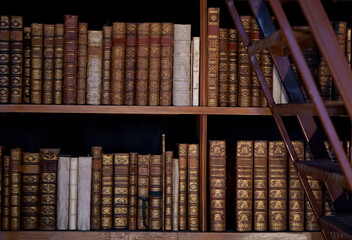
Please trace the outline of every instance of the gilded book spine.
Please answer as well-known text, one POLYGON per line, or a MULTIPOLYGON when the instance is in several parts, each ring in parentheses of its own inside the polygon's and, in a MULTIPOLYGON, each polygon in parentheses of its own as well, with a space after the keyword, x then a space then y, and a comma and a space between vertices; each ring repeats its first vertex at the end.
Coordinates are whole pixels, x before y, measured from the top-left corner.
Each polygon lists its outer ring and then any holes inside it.
POLYGON ((130 153, 129 158, 130 158, 129 177, 129 205, 128 218, 129 220, 128 225, 128 229, 131 230, 136 230, 137 228, 137 198, 138 170, 138 153, 130 153))
POLYGON ((114 156, 114 229, 127 229, 128 225, 128 214, 129 182, 129 154, 125 153, 115 153, 114 156))
POLYGON ((149 229, 154 230, 160 230, 161 228, 161 203, 162 197, 161 199, 162 187, 162 168, 161 155, 151 155, 150 162, 150 194, 149 192, 150 197, 149 214, 149 229))
POLYGON ((135 85, 136 73, 136 44, 137 28, 137 24, 135 23, 127 23, 126 26, 126 36, 125 59, 125 73, 124 100, 124 104, 127 105, 135 105, 135 89, 136 83, 135 85))
POLYGON ((105 230, 109 230, 112 229, 113 225, 113 185, 114 181, 113 177, 114 161, 114 155, 112 154, 103 154, 102 157, 102 198, 101 221, 101 229, 105 230))
POLYGON ((138 202, 137 225, 137 229, 148 229, 147 222, 148 224, 149 216, 149 201, 148 203, 149 195, 149 186, 150 156, 148 155, 139 155, 138 158, 138 202))
POLYGON ((42 58, 43 52, 43 24, 33 23, 31 25, 32 32, 31 45, 31 103, 34 104, 41 104, 42 102, 42 68, 43 56, 42 58))
POLYGON ((10 49, 10 17, 8 16, 1 16, 0 19, 0 74, 0 103, 9 103, 9 95, 10 75, 9 77, 10 71, 10 53, 9 55, 10 49))
POLYGON ((87 57, 88 35, 88 23, 86 23, 80 22, 78 26, 78 48, 77 65, 78 63, 77 72, 77 104, 85 104, 86 102, 86 89, 87 67, 87 57))
POLYGON ((238 53, 238 37, 237 30, 235 29, 229 29, 229 75, 228 96, 228 105, 232 107, 237 106, 238 85, 238 61, 237 57, 238 53))
POLYGON ((172 230, 172 221, 173 201, 173 152, 171 151, 166 151, 165 154, 166 157, 165 162, 166 166, 165 167, 165 192, 166 190, 165 197, 165 230, 169 230, 168 231, 172 230))
POLYGON ((70 173, 69 194, 69 223, 68 221, 69 226, 69 230, 76 230, 77 228, 77 207, 78 201, 77 203, 78 193, 78 158, 74 157, 72 157, 70 163, 70 173))
POLYGON ((193 37, 192 44, 192 105, 195 106, 199 106, 199 90, 200 70, 200 37, 193 37))
POLYGON ((58 161, 57 184, 57 211, 56 215, 57 223, 57 229, 60 230, 68 230, 68 225, 69 193, 69 183, 70 163, 71 159, 70 156, 60 156, 58 161))
POLYGON ((178 219, 179 219, 179 175, 179 159, 174 158, 173 161, 173 178, 172 182, 173 186, 172 191, 173 189, 172 202, 172 230, 174 231, 178 231, 179 229, 178 219))
POLYGON ((11 16, 10 19, 10 103, 21 103, 22 99, 23 72, 23 16, 11 16))
POLYGON ((159 100, 160 94, 159 95, 160 87, 160 65, 161 61, 160 57, 161 51, 161 23, 151 23, 150 26, 150 41, 149 64, 149 68, 148 91, 148 105, 153 106, 158 106, 160 102, 160 98, 159 100))
POLYGON ((187 169, 188 144, 180 144, 178 145, 179 165, 179 202, 178 200, 179 206, 179 230, 187 230, 187 203, 188 203, 187 199, 188 195, 187 188, 188 183, 187 174, 187 169))
POLYGON ((112 65, 111 70, 112 68, 111 89, 111 103, 115 105, 122 105, 124 101, 124 78, 125 56, 125 46, 126 28, 126 24, 123 22, 114 22, 112 28, 112 65))
POLYGON ((92 191, 91 192, 91 205, 90 226, 91 230, 100 230, 101 226, 101 212, 102 198, 101 193, 102 187, 101 189, 102 177, 101 171, 102 169, 102 147, 92 147, 91 151, 92 153, 92 171, 91 178, 92 176, 91 187, 92 191))
POLYGON ((326 100, 331 100, 332 85, 332 81, 328 67, 326 62, 323 56, 320 57, 318 77, 319 83, 319 88, 320 94, 323 100, 328 101, 326 100))
POLYGON ((92 157, 79 157, 78 160, 79 165, 78 174, 78 194, 77 225, 78 230, 83 230, 85 231, 90 230, 90 217, 91 195, 91 191, 92 161, 92 157))
MULTIPOLYGON (((252 102, 252 107, 260 107, 261 105, 261 87, 258 76, 257 75, 254 69, 252 69, 252 79, 251 77, 252 85, 252 96, 251 94, 252 102)), ((254 44, 260 40, 260 31, 258 23, 256 19, 252 19, 251 30, 251 44, 254 44)), ((261 53, 259 52, 255 54, 255 56, 260 66, 261 62, 261 53)))
POLYGON ((172 102, 172 87, 173 65, 173 51, 174 27, 173 23, 162 23, 161 44, 161 67, 160 72, 161 70, 160 79, 160 106, 170 106, 172 102))
POLYGON ((219 43, 219 47, 220 51, 219 56, 219 105, 224 107, 227 106, 228 100, 228 87, 229 65, 229 48, 228 50, 229 44, 229 29, 225 28, 220 28, 219 43))
POLYGON ((4 175, 3 168, 4 163, 3 165, 4 152, 3 152, 5 147, 4 146, 0 146, 0 229, 1 231, 2 214, 2 204, 3 188, 3 173, 4 175))
POLYGON ((103 26, 103 61, 102 72, 103 70, 102 76, 103 74, 102 84, 101 103, 105 105, 107 105, 111 104, 111 94, 110 90, 111 86, 111 68, 112 46, 112 26, 103 26))
POLYGON ((22 160, 22 170, 21 203, 21 225, 23 230, 34 230, 38 229, 39 223, 39 188, 40 168, 39 153, 23 153, 22 160))
POLYGON ((57 104, 62 104, 63 98, 63 81, 64 59, 64 24, 55 24, 55 34, 54 55, 54 103, 57 104))
POLYGON ((188 229, 192 231, 198 231, 199 229, 199 192, 199 144, 189 144, 188 147, 188 229))
POLYGON ((226 227, 226 208, 225 204, 226 194, 226 141, 209 141, 209 167, 210 199, 210 231, 225 231, 226 227))
POLYGON ((10 229, 10 200, 11 202, 10 190, 11 164, 10 156, 4 156, 4 162, 3 181, 2 210, 2 216, 1 229, 5 231, 10 229))
POLYGON ((43 33, 44 37, 43 42, 43 93, 43 103, 46 104, 52 104, 54 101, 54 49, 55 29, 55 25, 51 24, 44 24, 44 29, 43 33))
POLYGON ((21 215, 20 210, 20 206, 21 172, 21 159, 22 153, 20 148, 15 148, 17 149, 11 149, 10 153, 11 163, 10 173, 11 171, 10 179, 10 191, 11 195, 10 196, 10 230, 15 231, 21 230, 20 229, 20 217, 21 215))
POLYGON ((24 27, 23 38, 24 38, 23 43, 23 85, 22 102, 25 103, 30 103, 30 94, 31 74, 31 28, 29 27, 24 27))

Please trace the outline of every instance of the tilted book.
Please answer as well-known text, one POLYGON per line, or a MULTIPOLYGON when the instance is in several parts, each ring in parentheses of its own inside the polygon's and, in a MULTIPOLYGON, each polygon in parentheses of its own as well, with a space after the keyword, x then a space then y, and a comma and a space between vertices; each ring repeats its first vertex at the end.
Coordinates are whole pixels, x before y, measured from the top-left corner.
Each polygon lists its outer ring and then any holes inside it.
POLYGON ((0 74, 0 103, 9 103, 10 93, 9 95, 10 89, 9 90, 10 81, 10 53, 9 55, 10 49, 10 17, 8 16, 1 16, 0 19, 0 74))
POLYGON ((3 177, 3 181, 2 202, 2 215, 1 228, 3 231, 10 230, 10 196, 10 189, 11 163, 10 156, 4 156, 3 162, 4 162, 3 166, 4 166, 3 177))
POLYGON ((90 213, 91 197, 91 193, 92 161, 92 157, 87 156, 87 157, 80 156, 78 159, 79 168, 78 169, 78 195, 77 218, 77 229, 84 231, 90 230, 90 213))
POLYGON ((232 107, 237 106, 238 84, 238 57, 237 59, 238 51, 238 34, 236 29, 230 28, 232 29, 229 29, 229 76, 228 95, 228 105, 232 107))
POLYGON ((31 75, 31 27, 24 27, 23 34, 23 81, 22 98, 22 102, 25 103, 30 103, 30 95, 31 75))
POLYGON ((65 156, 61 155, 63 156, 59 156, 58 162, 57 181, 57 211, 56 215, 57 223, 57 229, 60 230, 68 230, 68 225, 69 199, 69 195, 70 163, 71 159, 70 156, 65 156))
POLYGON ((101 104, 102 104, 106 105, 111 104, 111 90, 110 92, 111 86, 111 68, 112 46, 112 26, 103 26, 103 57, 102 74, 103 78, 102 79, 102 87, 101 100, 101 104))
POLYGON ((223 107, 227 106, 228 100, 228 87, 229 65, 229 48, 228 50, 229 44, 229 29, 225 28, 220 28, 219 41, 219 47, 220 51, 219 56, 219 81, 218 85, 219 95, 219 106, 223 107))
POLYGON ((55 24, 55 34, 54 55, 54 103, 57 104, 62 104, 63 100, 63 91, 64 59, 64 24, 58 23, 59 24, 55 24))
POLYGON ((95 146, 91 148, 92 162, 91 186, 91 203, 90 222, 90 226, 91 230, 100 230, 101 226, 101 210, 102 198, 101 194, 102 172, 102 147, 96 146, 95 146))
POLYGON ((88 44, 88 23, 86 23, 80 22, 78 26, 78 42, 77 63, 77 104, 85 104, 86 102, 86 90, 87 70, 87 54, 88 48, 87 50, 88 44))
POLYGON ((199 231, 200 219, 200 181, 199 177, 200 175, 199 169, 200 165, 199 160, 199 144, 189 144, 188 147, 188 229, 192 231, 199 231))
POLYGON ((55 29, 55 25, 51 24, 44 24, 43 37, 43 94, 42 92, 43 98, 43 103, 46 104, 52 104, 54 101, 54 49, 55 29))
POLYGON ((31 46, 31 103, 34 104, 41 104, 42 102, 42 74, 43 52, 43 24, 36 23, 32 23, 31 26, 32 31, 31 46))
POLYGON ((187 163, 188 153, 188 144, 178 144, 179 167, 179 202, 178 200, 179 208, 179 222, 178 227, 179 225, 179 230, 187 230, 187 219, 188 213, 187 209, 188 203, 188 177, 187 179, 188 171, 187 163))
POLYGON ((124 104, 127 105, 135 105, 135 91, 136 85, 135 81, 136 77, 136 46, 137 28, 137 24, 135 23, 126 23, 126 34, 125 57, 125 67, 124 74, 125 72, 124 87, 124 104))
POLYGON ((129 205, 128 212, 128 229, 131 230, 136 230, 137 228, 137 198, 138 190, 137 192, 138 174, 138 165, 137 167, 138 161, 138 153, 130 153, 129 156, 130 163, 129 168, 129 197, 128 201, 129 205))
POLYGON ((21 148, 17 148, 15 149, 11 149, 10 152, 11 163, 10 172, 10 226, 10 230, 15 231, 21 230, 20 229, 20 222, 21 214, 20 207, 21 179, 21 163, 22 153, 21 148))
POLYGON ((113 225, 115 229, 127 229, 128 225, 128 210, 129 204, 128 206, 129 192, 129 153, 115 153, 114 156, 114 214, 114 218, 113 225))
POLYGON ((193 37, 192 44, 192 105, 195 106, 199 106, 199 90, 200 83, 199 85, 200 77, 200 37, 193 37))
POLYGON ((154 230, 160 230, 161 228, 161 214, 162 192, 162 168, 161 155, 151 155, 150 160, 150 176, 149 203, 150 201, 149 208, 149 229, 154 230))
POLYGON ((69 230, 77 230, 77 207, 78 201, 77 203, 78 197, 78 158, 76 157, 72 157, 70 163, 70 172, 69 193, 69 230))
POLYGON ((165 209, 164 214, 165 214, 164 218, 165 224, 165 230, 169 230, 168 231, 172 230, 172 221, 173 201, 173 152, 171 151, 166 151, 165 154, 165 183, 165 206, 164 204, 165 209))
MULTIPOLYGON (((261 69, 263 73, 264 78, 269 89, 271 94, 273 94, 273 66, 272 59, 270 55, 270 53, 268 49, 264 49, 261 54, 261 69)), ((262 90, 261 95, 261 106, 264 107, 268 107, 268 103, 264 93, 262 90)))
POLYGON ((175 158, 173 159, 172 172, 172 218, 172 231, 178 231, 179 229, 179 209, 178 211, 179 207, 179 159, 175 158))
MULTIPOLYGON (((252 75, 251 73, 252 81, 252 93, 251 98, 252 96, 252 107, 260 107, 261 105, 261 91, 262 89, 256 72, 253 67, 252 70, 252 75)), ((251 41, 250 39, 251 44, 254 44, 260 40, 260 31, 259 26, 257 21, 254 17, 252 20, 251 27, 251 41)), ((255 54, 255 58, 256 58, 259 65, 261 65, 261 53, 259 52, 255 54)))
POLYGON ((113 190, 114 180, 114 154, 109 154, 103 153, 102 156, 102 197, 101 220, 101 229, 105 230, 109 230, 112 229, 113 225, 113 206, 114 194, 113 190))
POLYGON ((149 183, 150 161, 150 156, 148 155, 139 155, 138 158, 138 202, 137 223, 137 229, 148 229, 149 217, 149 183))

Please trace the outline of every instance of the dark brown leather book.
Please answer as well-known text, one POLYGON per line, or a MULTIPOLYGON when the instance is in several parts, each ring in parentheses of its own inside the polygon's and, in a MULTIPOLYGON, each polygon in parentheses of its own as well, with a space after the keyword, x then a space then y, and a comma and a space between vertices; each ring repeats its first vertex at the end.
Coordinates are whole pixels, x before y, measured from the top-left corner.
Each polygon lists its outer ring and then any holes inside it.
POLYGON ((90 226, 91 230, 100 230, 101 226, 101 213, 102 197, 101 193, 102 187, 102 147, 96 146, 95 146, 91 148, 92 160, 92 167, 91 198, 91 205, 90 226))
POLYGON ((38 229, 39 225, 39 201, 40 171, 40 160, 39 153, 32 153, 24 152, 22 156, 22 169, 21 201, 21 228, 24 230, 34 230, 38 229))
POLYGON ((126 35, 125 58, 125 68, 124 95, 124 104, 127 105, 134 105, 135 103, 135 85, 136 85, 135 81, 136 77, 136 42, 137 28, 137 24, 135 23, 126 23, 126 35))
POLYGON ((129 173, 129 199, 128 204, 129 202, 128 217, 128 229, 131 230, 136 230, 137 228, 137 201, 138 201, 137 197, 138 193, 137 189, 138 179, 138 153, 130 153, 129 156, 130 160, 129 173))
POLYGON ((4 146, 0 146, 0 229, 1 231, 2 223, 2 198, 4 194, 3 193, 3 181, 4 169, 3 170, 4 163, 4 159, 3 161, 4 155, 4 151, 5 147, 4 146))
POLYGON ((173 152, 171 151, 166 151, 165 154, 166 157, 165 162, 165 192, 165 212, 164 210, 165 215, 164 219, 165 223, 165 230, 171 231, 172 229, 172 222, 173 200, 172 202, 173 194, 173 152))
POLYGON ((103 26, 103 55, 102 76, 103 76, 102 83, 101 104, 107 105, 111 104, 111 94, 110 90, 111 80, 111 67, 112 45, 112 26, 103 26))
POLYGON ((170 106, 172 102, 172 88, 173 56, 173 47, 174 31, 174 27, 173 23, 162 22, 161 45, 161 58, 160 91, 160 106, 170 106))
POLYGON ((57 178, 57 174, 58 156, 61 150, 57 148, 49 149, 44 148, 40 150, 40 167, 41 171, 40 178, 40 211, 39 226, 39 230, 46 230, 51 231, 56 229, 56 189, 57 185, 56 182, 57 178))
POLYGON ((78 15, 65 15, 64 18, 64 87, 63 102, 66 104, 77 104, 76 94, 77 90, 77 69, 78 47, 78 15))
POLYGON ((85 104, 86 102, 86 92, 87 70, 87 59, 88 37, 88 23, 86 23, 80 22, 78 26, 78 48, 77 65, 78 63, 77 70, 77 104, 85 104))
POLYGON ((111 103, 114 105, 122 105, 124 102, 124 78, 125 56, 125 48, 126 28, 126 24, 123 22, 114 22, 112 29, 112 65, 111 69, 112 73, 111 82, 111 103))
POLYGON ((149 59, 149 63, 148 76, 149 74, 148 83, 148 105, 153 106, 158 106, 160 102, 160 68, 161 58, 160 60, 161 54, 161 23, 150 23, 150 46, 149 59))
POLYGON ((229 67, 229 29, 225 28, 220 28, 219 41, 219 94, 219 106, 226 107, 228 102, 228 97, 229 67))
POLYGON ((235 29, 229 29, 229 75, 228 96, 228 105, 232 107, 237 106, 238 83, 238 76, 237 72, 238 68, 238 61, 237 57, 238 53, 238 37, 237 30, 235 29))
POLYGON ((101 219, 101 229, 104 230, 108 230, 112 229, 113 224, 113 202, 114 198, 113 195, 113 175, 114 155, 112 154, 104 154, 103 152, 102 157, 102 196, 101 219))
POLYGON ((24 27, 23 34, 23 81, 22 102, 24 103, 30 103, 30 95, 31 75, 31 27, 24 27))
POLYGON ((150 177, 149 202, 150 202, 149 207, 149 229, 154 230, 161 230, 161 214, 162 192, 162 168, 161 155, 151 155, 150 160, 150 174, 149 179, 150 177))
MULTIPOLYGON (((263 73, 265 80, 271 93, 273 93, 273 64, 272 59, 270 55, 270 53, 268 49, 264 49, 261 54, 261 69, 263 73)), ((261 106, 264 107, 268 107, 268 105, 267 100, 262 90, 261 95, 262 96, 261 99, 262 99, 261 106)))
POLYGON ((326 62, 323 56, 320 56, 319 63, 318 71, 318 75, 319 89, 322 100, 327 101, 331 100, 332 92, 332 82, 331 75, 326 62))
POLYGON ((199 192, 200 186, 200 181, 199 176, 200 178, 199 165, 200 167, 199 158, 199 144, 189 144, 188 147, 188 229, 192 231, 198 231, 200 223, 200 196, 199 192))
POLYGON ((64 24, 55 24, 55 34, 54 55, 54 103, 57 104, 62 104, 63 98, 63 79, 64 57, 64 24))
POLYGON ((31 103, 34 104, 41 104, 42 102, 42 74, 43 52, 43 24, 36 23, 32 23, 31 26, 32 31, 31 46, 31 103))
POLYGON ((14 103, 17 104, 22 102, 22 96, 23 74, 23 16, 10 16, 10 103, 14 103))
POLYGON ((21 230, 20 229, 20 219, 21 215, 20 208, 20 203, 21 181, 21 157, 22 155, 21 148, 17 148, 15 149, 11 149, 10 152, 11 165, 10 170, 10 230, 15 231, 21 230))
POLYGON ((137 229, 143 230, 149 228, 147 224, 149 223, 149 183, 150 161, 150 155, 139 155, 138 158, 138 202, 137 223, 137 229))
POLYGON ((210 211, 210 231, 226 231, 226 206, 225 202, 226 196, 226 143, 223 139, 222 141, 209 141, 209 179, 210 211))
POLYGON ((10 53, 9 55, 10 49, 10 17, 8 16, 1 16, 0 19, 0 74, 0 103, 9 103, 9 95, 10 88, 9 90, 10 80, 10 53))
POLYGON ((44 28, 43 35, 44 36, 43 43, 43 98, 43 103, 46 104, 52 104, 54 101, 54 49, 55 29, 55 25, 51 24, 44 24, 44 28))
MULTIPOLYGON (((254 69, 252 67, 252 74, 251 72, 252 80, 251 78, 252 84, 252 96, 251 94, 252 100, 252 107, 260 107, 261 105, 261 87, 258 76, 257 75, 254 69)), ((254 17, 252 20, 251 27, 251 44, 254 44, 260 40, 260 31, 259 26, 257 21, 254 17)), ((255 56, 260 66, 261 63, 261 53, 259 52, 255 54, 255 56)))
POLYGON ((10 203, 11 199, 10 192, 10 187, 11 167, 11 161, 10 156, 4 156, 4 165, 3 177, 2 206, 2 215, 1 228, 3 231, 10 230, 10 203))
POLYGON ((188 171, 187 165, 188 149, 188 144, 178 144, 179 166, 179 222, 178 227, 179 225, 179 230, 187 230, 187 220, 188 216, 187 212, 188 198, 187 200, 188 194, 187 188, 188 184, 188 177, 187 179, 188 171))

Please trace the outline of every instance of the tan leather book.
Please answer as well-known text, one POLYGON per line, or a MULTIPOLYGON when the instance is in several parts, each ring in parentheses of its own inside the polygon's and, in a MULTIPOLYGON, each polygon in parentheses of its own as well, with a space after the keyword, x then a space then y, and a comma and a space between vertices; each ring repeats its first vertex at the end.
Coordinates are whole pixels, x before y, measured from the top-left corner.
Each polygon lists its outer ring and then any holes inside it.
POLYGON ((179 229, 179 159, 175 158, 173 160, 173 170, 172 189, 172 231, 178 231, 179 229))
MULTIPOLYGON (((261 69, 263 73, 265 80, 271 93, 273 93, 273 66, 272 59, 270 55, 270 53, 268 49, 264 49, 261 54, 261 69)), ((261 95, 261 106, 264 107, 268 107, 268 102, 262 90, 261 95)))
POLYGON ((165 223, 165 230, 170 231, 172 230, 172 221, 173 201, 173 152, 171 151, 166 151, 165 154, 165 206, 165 212, 164 210, 165 215, 164 219, 165 223))
POLYGON ((30 82, 31 76, 31 27, 24 27, 23 30, 23 81, 22 98, 22 102, 25 103, 30 103, 30 90, 31 80, 30 82))
POLYGON ((101 104, 107 105, 111 104, 111 94, 110 90, 111 86, 111 69, 112 47, 112 26, 103 26, 103 60, 102 73, 103 77, 102 82, 101 104))
POLYGON ((78 159, 79 168, 78 171, 78 198, 77 215, 78 213, 77 220, 77 229, 79 230, 86 231, 90 230, 90 219, 91 197, 91 192, 92 158, 91 156, 85 156, 87 157, 80 156, 78 159))
POLYGON ((10 93, 10 87, 9 89, 10 81, 10 46, 10 17, 8 16, 0 16, 0 23, 1 21, 0 28, 0 73, 0 103, 9 103, 10 93))
POLYGON ((101 220, 101 229, 105 230, 109 230, 112 229, 113 223, 113 202, 114 198, 113 193, 114 173, 113 175, 114 165, 114 154, 104 154, 103 152, 102 157, 102 197, 101 220))
MULTIPOLYGON (((251 94, 252 100, 252 107, 260 107, 262 99, 261 98, 261 87, 258 76, 253 68, 251 68, 252 70, 251 77, 252 75, 252 96, 251 94)), ((259 26, 257 20, 253 17, 251 24, 251 44, 254 44, 260 40, 260 31, 259 26)), ((261 53, 259 52, 255 54, 255 56, 260 66, 261 63, 261 53)))
POLYGON ((136 230, 137 228, 137 198, 138 192, 137 188, 138 180, 138 153, 130 153, 129 156, 130 161, 129 172, 129 199, 128 204, 129 202, 128 217, 128 229, 131 230, 136 230))
POLYGON ((11 149, 10 152, 11 165, 10 170, 10 225, 10 230, 15 231, 21 230, 20 229, 20 220, 21 216, 20 207, 21 209, 20 203, 21 181, 21 163, 22 153, 21 148, 17 148, 15 149, 11 149))
POLYGON ((214 140, 209 142, 209 178, 210 212, 210 231, 216 231, 214 232, 222 231, 226 231, 226 206, 225 202, 226 196, 226 144, 225 140, 214 140))
POLYGON ((228 100, 228 94, 229 72, 229 29, 225 28, 220 28, 219 41, 219 47, 220 51, 219 56, 219 106, 223 107, 227 106, 228 100))
POLYGON ((1 228, 3 231, 10 230, 10 187, 11 167, 11 161, 10 156, 4 156, 4 166, 3 177, 2 206, 2 217, 1 228))
POLYGON ((22 167, 21 175, 22 179, 21 186, 21 228, 24 230, 37 230, 39 226, 39 191, 40 181, 39 183, 40 175, 40 160, 39 153, 32 153, 24 152, 22 156, 22 167))
POLYGON ((31 103, 34 104, 41 104, 42 102, 42 74, 43 52, 43 24, 36 23, 32 23, 31 26, 32 31, 31 48, 31 103))
POLYGON ((76 157, 71 157, 70 165, 70 169, 69 192, 69 215, 68 213, 69 219, 68 223, 69 227, 69 230, 77 230, 77 220, 78 192, 78 158, 76 157))
POLYGON ((115 153, 114 156, 114 229, 127 229, 128 225, 128 210, 129 204, 128 206, 129 192, 129 153, 115 153))
POLYGON ((68 230, 68 226, 69 198, 69 194, 70 164, 71 158, 70 156, 66 156, 60 155, 62 156, 59 156, 58 164, 57 179, 57 211, 56 215, 57 223, 57 229, 60 230, 68 230))
POLYGON ((192 231, 198 231, 200 223, 200 196, 199 192, 200 186, 200 181, 199 176, 200 178, 199 165, 200 167, 199 158, 199 144, 189 144, 188 147, 188 229, 192 231))
POLYGON ((179 167, 179 202, 178 200, 179 208, 179 222, 178 227, 179 225, 179 230, 187 230, 188 206, 188 177, 187 179, 188 173, 187 161, 188 155, 188 144, 178 144, 179 167))
POLYGON ((54 49, 55 29, 55 25, 53 24, 44 24, 43 37, 43 94, 43 103, 46 104, 52 104, 54 101, 54 49))
POLYGON ((160 60, 161 54, 161 23, 150 23, 150 49, 149 54, 148 85, 148 105, 153 106, 158 106, 160 102, 160 76, 161 58, 160 60))
POLYGON ((238 84, 238 73, 237 75, 238 67, 238 61, 237 57, 238 53, 238 37, 237 30, 232 28, 230 29, 229 30, 229 75, 228 96, 228 105, 232 107, 237 106, 238 84))
POLYGON ((91 178, 92 176, 91 187, 92 191, 91 192, 91 205, 90 226, 91 230, 100 230, 101 226, 101 214, 102 196, 101 192, 102 188, 102 153, 102 147, 96 146, 95 146, 91 148, 92 160, 92 173, 91 178))
POLYGON ((55 24, 55 34, 54 55, 54 103, 57 104, 62 104, 63 100, 63 82, 64 54, 64 24, 63 24, 57 23, 59 24, 55 24))
POLYGON ((136 23, 126 23, 126 35, 125 58, 125 70, 124 93, 124 104, 127 105, 135 105, 135 95, 136 81, 135 83, 136 75, 136 55, 137 51, 136 47, 137 25, 136 23))
POLYGON ((87 68, 88 36, 88 23, 79 22, 78 29, 78 42, 77 63, 77 104, 85 104, 86 102, 86 88, 87 72, 87 68))
POLYGON ((2 223, 1 225, 2 219, 2 198, 4 194, 3 191, 3 183, 4 167, 4 159, 3 161, 4 155, 4 151, 5 147, 4 146, 0 146, 0 229, 1 231, 2 223))
POLYGON ((137 229, 148 229, 149 217, 149 183, 150 161, 150 155, 139 155, 138 158, 138 202, 137 223, 137 229))
POLYGON ((154 230, 161 230, 161 215, 162 193, 162 168, 161 155, 151 155, 150 160, 150 174, 149 179, 150 177, 149 199, 149 229, 154 230))

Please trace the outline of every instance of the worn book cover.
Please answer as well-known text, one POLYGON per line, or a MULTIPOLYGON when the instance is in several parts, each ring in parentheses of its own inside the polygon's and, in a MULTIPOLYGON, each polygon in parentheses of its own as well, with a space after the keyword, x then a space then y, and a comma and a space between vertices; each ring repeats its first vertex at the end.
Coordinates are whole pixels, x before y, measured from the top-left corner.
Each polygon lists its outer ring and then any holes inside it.
POLYGON ((187 152, 188 146, 188 144, 178 144, 179 167, 179 202, 178 200, 179 207, 179 215, 178 213, 179 219, 179 230, 187 230, 187 217, 188 193, 187 188, 188 190, 187 184, 188 180, 187 176, 188 169, 187 165, 188 150, 187 152))
POLYGON ((102 79, 102 87, 101 100, 101 104, 107 105, 111 104, 111 70, 112 48, 112 26, 103 26, 103 48, 102 79))
POLYGON ((138 192, 137 188, 138 180, 138 153, 130 153, 129 156, 130 163, 129 168, 129 197, 128 202, 129 206, 128 213, 128 229, 131 230, 136 230, 137 228, 137 196, 138 192))
POLYGON ((8 16, 1 16, 0 19, 0 74, 0 103, 9 103, 10 89, 9 87, 10 83, 10 53, 9 55, 10 49, 10 17, 8 16))
POLYGON ((149 207, 149 229, 154 230, 160 230, 161 228, 161 214, 162 192, 162 168, 161 155, 151 155, 150 160, 150 186, 149 193, 150 197, 149 202, 150 202, 149 207))
POLYGON ((228 105, 232 107, 237 106, 238 84, 238 72, 237 74, 238 68, 238 34, 236 29, 230 27, 229 32, 229 48, 228 46, 229 52, 229 75, 228 96, 228 105))
POLYGON ((165 224, 165 230, 169 230, 168 231, 172 230, 172 220, 173 214, 172 216, 173 206, 173 152, 171 151, 166 151, 165 154, 165 183, 165 206, 164 204, 165 208, 164 214, 165 214, 164 218, 165 224))
POLYGON ((30 95, 31 75, 31 27, 24 27, 23 34, 23 81, 22 98, 22 102, 25 103, 30 103, 30 95))
POLYGON ((43 98, 43 103, 46 104, 50 104, 54 103, 54 49, 55 29, 55 25, 53 24, 44 24, 43 37, 43 94, 42 92, 43 98))
POLYGON ((173 166, 172 185, 172 231, 178 231, 179 229, 179 183, 179 160, 180 159, 174 158, 172 168, 173 166))
POLYGON ((20 230, 21 208, 20 202, 21 184, 21 166, 22 152, 21 148, 17 148, 15 149, 11 149, 10 152, 11 165, 10 170, 10 230, 15 231, 16 231, 20 230))
POLYGON ((219 48, 220 50, 219 57, 219 106, 226 107, 228 102, 228 97, 229 67, 229 29, 225 28, 220 28, 219 41, 219 48))
POLYGON ((200 177, 199 168, 199 144, 189 144, 188 147, 188 229, 192 231, 198 231, 200 223, 200 211, 199 213, 200 208, 199 203, 200 205, 200 194, 199 190, 200 188, 199 175, 200 177))
POLYGON ((54 103, 57 104, 62 104, 63 100, 63 83, 64 53, 64 24, 58 23, 59 24, 55 24, 55 33, 54 54, 54 103))
MULTIPOLYGON (((251 75, 252 93, 251 97, 252 99, 252 107, 260 107, 261 105, 261 91, 262 89, 256 71, 251 67, 252 71, 251 75)), ((252 20, 251 27, 251 41, 250 39, 251 44, 254 44, 260 40, 260 31, 259 26, 257 21, 254 17, 252 20)), ((261 54, 262 53, 258 52, 255 54, 255 58, 256 58, 259 65, 261 65, 261 54)))
POLYGON ((31 26, 32 31, 31 46, 31 103, 34 104, 41 104, 42 102, 42 78, 43 50, 43 24, 36 23, 32 23, 31 26))
POLYGON ((150 161, 150 155, 139 155, 138 158, 138 202, 137 223, 137 229, 144 230, 144 229, 148 229, 149 217, 149 183, 150 161))
POLYGON ((92 157, 90 156, 85 157, 81 156, 78 159, 79 168, 78 169, 78 198, 77 215, 78 213, 77 220, 77 229, 85 231, 90 230, 90 215, 91 195, 91 191, 92 161, 92 157))
POLYGON ((70 175, 69 177, 70 169, 70 165, 71 157, 69 156, 59 156, 58 164, 57 179, 57 211, 56 215, 57 223, 57 229, 60 230, 68 230, 68 219, 69 199, 69 183, 70 175))
POLYGON ((10 196, 10 187, 11 167, 11 163, 10 156, 4 156, 4 162, 3 166, 4 166, 3 177, 3 181, 2 202, 2 217, 1 228, 3 231, 10 230, 10 196))
POLYGON ((70 171, 69 192, 69 223, 68 221, 69 226, 69 230, 77 230, 77 219, 78 189, 78 158, 76 157, 72 157, 70 163, 70 171))
POLYGON ((114 154, 110 154, 104 153, 102 155, 102 197, 101 220, 101 229, 105 230, 109 230, 112 229, 113 225, 113 203, 114 197, 113 193, 114 177, 114 154))
POLYGON ((77 104, 85 104, 86 102, 86 88, 87 82, 86 84, 87 76, 87 58, 88 36, 88 23, 79 22, 78 29, 78 40, 77 67, 77 104))
POLYGON ((100 230, 101 228, 101 214, 102 196, 101 192, 102 188, 101 189, 102 177, 102 147, 98 146, 94 146, 91 148, 92 162, 91 187, 91 205, 90 222, 90 226, 91 230, 100 230))
POLYGON ((128 210, 129 204, 128 206, 129 192, 129 153, 115 153, 114 156, 114 218, 113 225, 115 229, 127 229, 128 225, 128 210))

